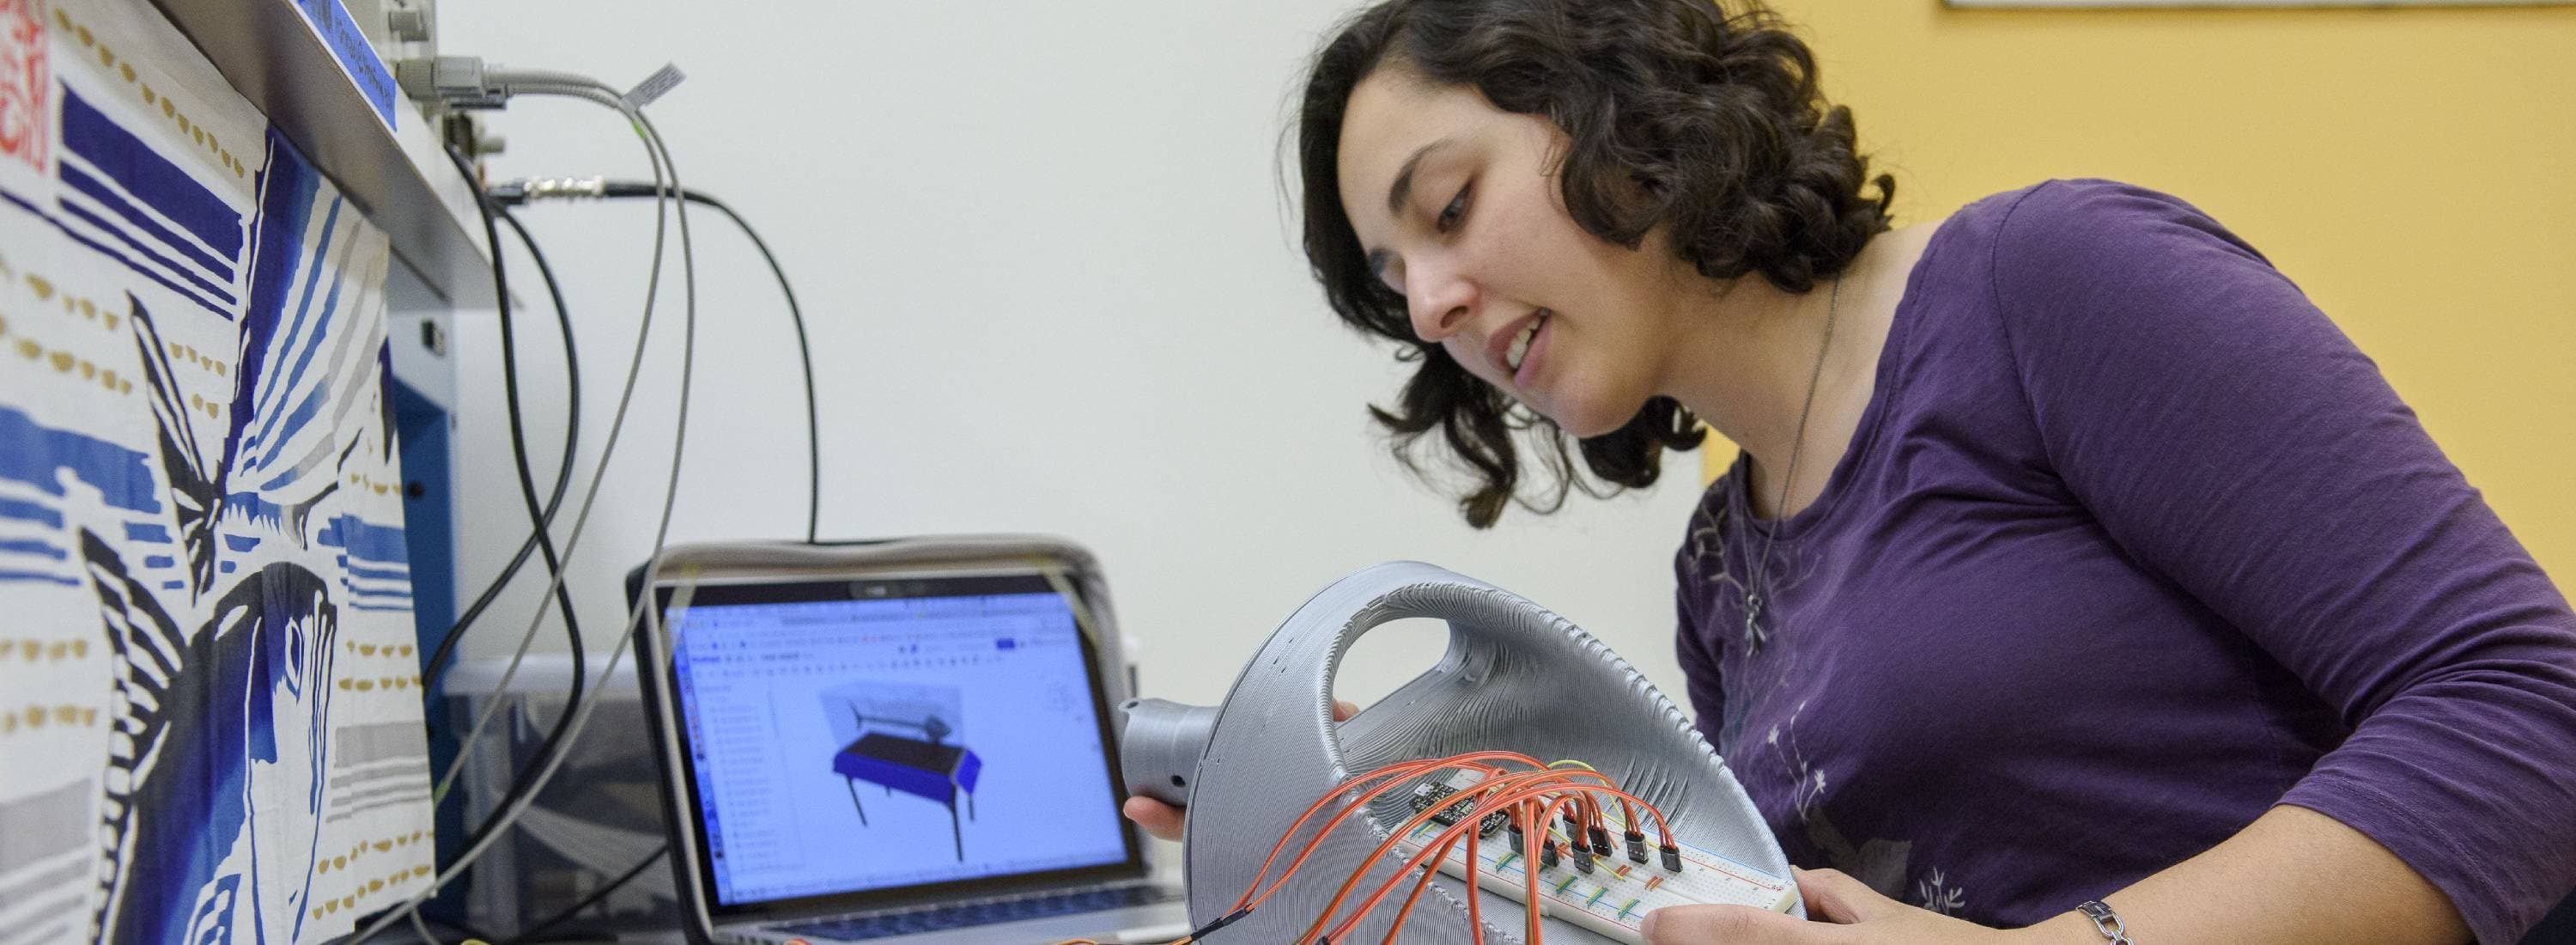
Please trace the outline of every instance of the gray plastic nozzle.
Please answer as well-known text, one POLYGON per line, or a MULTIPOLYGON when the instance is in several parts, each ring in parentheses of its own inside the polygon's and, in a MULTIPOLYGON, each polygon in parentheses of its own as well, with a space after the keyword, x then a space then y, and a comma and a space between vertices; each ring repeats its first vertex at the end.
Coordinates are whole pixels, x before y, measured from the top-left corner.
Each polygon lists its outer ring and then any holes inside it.
POLYGON ((1131 699, 1122 704, 1121 763, 1129 794, 1153 798, 1177 806, 1186 806, 1199 762, 1208 747, 1218 713, 1216 707, 1190 706, 1159 699, 1131 699))

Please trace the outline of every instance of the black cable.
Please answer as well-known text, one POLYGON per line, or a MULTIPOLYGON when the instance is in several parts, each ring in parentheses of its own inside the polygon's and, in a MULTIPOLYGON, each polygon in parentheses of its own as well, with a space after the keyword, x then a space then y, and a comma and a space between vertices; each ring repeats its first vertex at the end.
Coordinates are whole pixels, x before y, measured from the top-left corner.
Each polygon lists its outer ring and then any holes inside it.
MULTIPOLYGON (((809 464, 809 505, 807 543, 816 543, 819 532, 819 421, 813 363, 805 320, 783 267, 760 234, 745 218, 717 197, 683 187, 678 194, 682 199, 710 207, 727 216, 751 241, 773 273, 785 299, 796 336, 806 402, 809 464)), ((602 181, 599 196, 607 198, 653 198, 658 195, 654 183, 639 181, 602 181)), ((526 203, 526 192, 505 187, 504 191, 492 194, 496 203, 506 206, 526 203)))
POLYGON ((796 337, 807 410, 809 469, 809 504, 807 544, 818 542, 820 465, 819 458, 819 421, 813 365, 806 325, 791 286, 781 264, 754 228, 729 206, 713 197, 693 191, 683 190, 683 199, 706 205, 724 214, 745 233, 770 267, 786 301, 796 337))
POLYGON ((503 945, 528 945, 541 933, 575 917, 636 878, 668 853, 668 845, 665 843, 626 871, 577 902, 560 911, 554 915, 520 930, 518 934, 503 942, 503 945))
MULTIPOLYGON (((505 403, 515 468, 524 503, 534 528, 534 537, 555 592, 555 601, 563 616, 571 655, 571 677, 564 710, 536 751, 533 762, 524 767, 491 809, 507 811, 537 785, 532 775, 545 767, 545 760, 569 747, 562 744, 575 715, 571 708, 580 704, 586 683, 585 650, 567 588, 557 579, 562 567, 550 533, 550 521, 538 499, 527 454, 517 379, 512 309, 507 290, 505 256, 500 249, 498 218, 504 212, 486 195, 479 176, 462 155, 451 148, 449 155, 474 191, 490 249, 499 315, 505 403)), ((507 822, 497 816, 472 829, 462 843, 469 850, 507 822)))
MULTIPOLYGON (((508 224, 532 258, 548 290, 564 348, 567 392, 567 429, 558 473, 543 512, 544 525, 533 529, 501 571, 451 624, 424 664, 424 691, 432 692, 448 666, 447 659, 465 632, 500 595, 540 545, 540 537, 548 534, 571 481, 581 426, 581 388, 577 345, 561 289, 548 261, 523 225, 507 209, 495 207, 499 220, 508 224)), ((504 330, 505 365, 516 363, 510 335, 504 330)), ((498 243, 492 244, 496 270, 500 267, 498 243)))

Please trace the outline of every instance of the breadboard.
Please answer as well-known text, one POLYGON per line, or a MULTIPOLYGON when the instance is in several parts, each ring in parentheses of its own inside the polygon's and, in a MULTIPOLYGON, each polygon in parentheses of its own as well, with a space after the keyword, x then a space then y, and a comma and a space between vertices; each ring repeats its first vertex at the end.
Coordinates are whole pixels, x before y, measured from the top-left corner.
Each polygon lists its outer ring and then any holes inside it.
MULTIPOLYGON (((1538 872, 1541 913, 1632 945, 1645 943, 1640 924, 1647 913, 1668 906, 1704 904, 1744 905, 1786 912, 1796 900, 1794 882, 1684 843, 1680 845, 1684 870, 1676 873, 1662 869, 1650 833, 1648 862, 1639 865, 1620 853, 1596 859, 1589 874, 1578 869, 1570 854, 1538 872)), ((1476 849, 1476 882, 1481 888, 1522 903, 1528 891, 1525 858, 1500 837, 1479 837, 1476 849)), ((1428 820, 1398 842, 1402 857, 1411 857, 1448 828, 1428 820)), ((1463 879, 1466 873, 1466 846, 1463 842, 1438 864, 1442 872, 1463 879)), ((1624 851, 1625 844, 1616 840, 1626 829, 1614 809, 1603 814, 1613 833, 1614 848, 1624 851)), ((1552 824, 1547 836, 1560 844, 1570 843, 1560 824, 1552 824)), ((1489 920, 1513 926, 1512 916, 1489 916, 1489 920)))

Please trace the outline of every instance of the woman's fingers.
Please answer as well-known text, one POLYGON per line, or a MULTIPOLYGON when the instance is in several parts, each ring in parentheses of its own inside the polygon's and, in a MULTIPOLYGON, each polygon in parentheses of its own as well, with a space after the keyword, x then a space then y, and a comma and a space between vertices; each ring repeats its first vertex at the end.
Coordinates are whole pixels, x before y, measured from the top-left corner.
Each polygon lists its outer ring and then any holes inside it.
POLYGON ((1836 926, 1808 922, 1786 914, 1740 905, 1698 905, 1665 907, 1648 914, 1641 926, 1648 945, 1824 945, 1835 940, 1835 934, 1845 931, 1836 926))
POLYGON ((1333 717, 1336 722, 1345 721, 1356 715, 1358 708, 1355 704, 1345 701, 1336 700, 1334 704, 1333 717))
POLYGON ((1124 803, 1123 813, 1150 834, 1161 839, 1177 842, 1182 839, 1185 817, 1183 810, 1144 796, 1132 796, 1124 803))
POLYGON ((1849 924, 1871 921, 1903 911, 1909 908, 1890 899, 1840 871, 1829 869, 1808 870, 1795 868, 1795 877, 1810 914, 1825 922, 1849 924))

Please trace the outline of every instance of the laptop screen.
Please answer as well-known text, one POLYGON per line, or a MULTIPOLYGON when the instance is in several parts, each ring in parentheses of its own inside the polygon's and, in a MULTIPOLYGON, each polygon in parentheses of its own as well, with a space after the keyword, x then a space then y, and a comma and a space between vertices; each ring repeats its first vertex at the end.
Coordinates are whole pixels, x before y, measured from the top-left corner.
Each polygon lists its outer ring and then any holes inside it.
POLYGON ((1025 574, 872 579, 815 583, 699 586, 684 613, 666 613, 673 653, 672 676, 710 890, 719 909, 856 893, 934 892, 1142 862, 1122 819, 1094 653, 1079 630, 1068 602, 1040 576, 1025 574))

